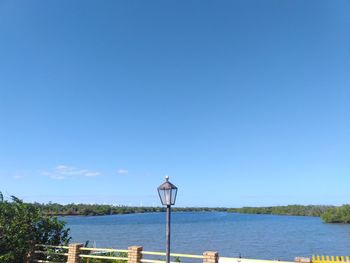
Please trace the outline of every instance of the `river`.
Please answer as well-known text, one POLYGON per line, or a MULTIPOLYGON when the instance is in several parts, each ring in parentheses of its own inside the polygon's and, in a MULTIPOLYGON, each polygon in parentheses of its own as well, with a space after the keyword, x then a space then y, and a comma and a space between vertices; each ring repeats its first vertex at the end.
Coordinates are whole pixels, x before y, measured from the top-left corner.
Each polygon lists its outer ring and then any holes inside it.
MULTIPOLYGON (((172 214, 172 251, 177 253, 200 254, 207 250, 218 251, 221 256, 230 257, 236 257, 241 256, 245 258, 287 260, 292 261, 297 256, 304 256, 309 257, 314 254, 325 255, 350 255, 350 225, 340 224, 324 224, 320 218, 314 217, 239 214, 220 212, 178 212, 172 214)), ((96 247, 110 247, 124 249, 132 245, 143 246, 146 251, 164 251, 165 237, 165 213, 146 213, 142 214, 134 214, 84 217, 76 216, 62 218, 70 229, 73 241, 80 242, 90 241, 90 245, 96 245, 96 247)))

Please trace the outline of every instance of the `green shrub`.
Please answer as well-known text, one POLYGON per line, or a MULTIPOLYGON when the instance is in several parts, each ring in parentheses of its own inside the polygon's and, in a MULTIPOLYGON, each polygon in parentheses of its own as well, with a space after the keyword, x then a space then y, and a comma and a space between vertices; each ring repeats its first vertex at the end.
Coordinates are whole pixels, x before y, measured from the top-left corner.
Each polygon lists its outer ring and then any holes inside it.
POLYGON ((337 207, 333 207, 326 210, 325 213, 322 214, 321 217, 326 223, 350 223, 350 205, 342 205, 344 206, 337 207))
POLYGON ((57 245, 67 245, 70 239, 69 234, 69 229, 65 229, 65 223, 59 220, 55 217, 44 216, 39 209, 33 205, 24 203, 19 199, 17 197, 11 196, 11 201, 5 201, 1 192, 0 193, 0 262, 5 263, 20 263, 27 262, 30 257, 34 255, 35 246, 36 244, 57 245))

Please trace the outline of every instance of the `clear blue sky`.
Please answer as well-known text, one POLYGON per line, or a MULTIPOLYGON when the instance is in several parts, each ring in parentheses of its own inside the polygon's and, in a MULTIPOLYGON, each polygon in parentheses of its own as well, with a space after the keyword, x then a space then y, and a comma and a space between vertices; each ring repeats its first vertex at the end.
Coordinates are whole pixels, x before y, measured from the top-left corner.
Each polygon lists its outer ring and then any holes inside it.
POLYGON ((8 1, 0 1, 0 188, 7 195, 13 194, 30 201, 72 202, 159 205, 156 189, 166 174, 179 188, 177 206, 254 206, 292 204, 340 204, 350 202, 350 1, 259 0, 107 1, 8 1))

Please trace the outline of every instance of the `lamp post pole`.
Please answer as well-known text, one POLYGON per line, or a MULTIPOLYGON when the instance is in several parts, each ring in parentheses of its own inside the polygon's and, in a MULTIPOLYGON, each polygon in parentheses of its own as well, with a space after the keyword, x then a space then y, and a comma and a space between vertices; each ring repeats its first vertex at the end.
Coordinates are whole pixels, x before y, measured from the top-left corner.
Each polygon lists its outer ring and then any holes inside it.
POLYGON ((170 263, 170 229, 171 211, 171 205, 167 205, 166 212, 166 263, 170 263))
POLYGON ((170 237, 171 205, 175 204, 176 197, 177 193, 177 187, 171 183, 169 182, 169 178, 167 175, 165 178, 165 182, 162 184, 157 188, 158 192, 162 205, 166 206, 166 263, 170 263, 170 237))

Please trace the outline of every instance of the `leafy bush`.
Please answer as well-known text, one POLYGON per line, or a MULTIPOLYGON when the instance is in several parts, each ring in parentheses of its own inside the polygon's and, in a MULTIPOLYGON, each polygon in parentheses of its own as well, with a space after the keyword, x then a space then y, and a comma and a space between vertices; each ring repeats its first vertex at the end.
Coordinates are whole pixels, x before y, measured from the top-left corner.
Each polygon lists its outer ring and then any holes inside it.
POLYGON ((19 263, 28 262, 29 258, 34 255, 35 246, 36 244, 57 245, 67 245, 70 239, 69 234, 69 229, 65 229, 65 223, 59 220, 55 217, 44 216, 39 209, 33 205, 24 203, 15 196, 11 196, 11 201, 5 201, 1 192, 0 193, 0 262, 5 263, 19 263))
POLYGON ((337 207, 333 207, 326 210, 325 213, 322 214, 321 217, 326 223, 350 223, 350 205, 342 205, 344 206, 337 207))

